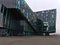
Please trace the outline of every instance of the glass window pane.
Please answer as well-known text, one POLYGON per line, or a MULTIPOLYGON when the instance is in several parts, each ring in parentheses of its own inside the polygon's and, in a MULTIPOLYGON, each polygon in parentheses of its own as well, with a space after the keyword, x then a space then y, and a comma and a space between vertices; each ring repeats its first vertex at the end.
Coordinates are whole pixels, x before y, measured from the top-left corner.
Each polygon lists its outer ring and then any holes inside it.
POLYGON ((52 18, 54 18, 54 15, 52 13, 52 18))
POLYGON ((28 12, 26 12, 26 15, 28 19, 28 12))
POLYGON ((2 5, 0 3, 0 12, 1 10, 2 5))
POLYGON ((20 9, 20 1, 18 1, 18 3, 17 8, 20 9))
POLYGON ((24 0, 22 0, 22 4, 24 4, 24 0))

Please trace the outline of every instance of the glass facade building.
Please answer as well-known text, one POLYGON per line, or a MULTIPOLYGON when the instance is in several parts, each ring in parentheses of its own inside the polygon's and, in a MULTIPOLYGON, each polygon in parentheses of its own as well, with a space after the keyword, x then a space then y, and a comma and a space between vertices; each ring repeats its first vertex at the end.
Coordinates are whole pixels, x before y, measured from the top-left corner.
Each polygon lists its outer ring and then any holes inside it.
MULTIPOLYGON (((29 22, 27 21, 26 21, 25 17, 21 16, 24 15, 19 11, 18 13, 17 9, 11 8, 12 9, 8 8, 6 8, 3 4, 1 7, 1 12, 3 15, 2 14, 3 18, 3 21, 2 21, 4 29, 4 32, 1 34, 4 36, 27 36, 35 34, 34 33, 33 29, 31 27, 29 22)), ((27 13, 27 15, 28 15, 28 14, 27 13)))
POLYGON ((46 25, 47 27, 48 28, 44 31, 42 32, 46 32, 51 33, 56 32, 56 9, 49 9, 51 10, 47 10, 36 12, 38 19, 42 20, 45 27, 46 25))
MULTIPOLYGON (((31 10, 31 8, 28 6, 28 4, 25 2, 25 0, 17 0, 17 1, 12 1, 12 2, 10 2, 11 4, 8 3, 6 6, 3 2, 0 6, 0 11, 2 15, 0 15, 0 16, 3 17, 1 18, 3 20, 0 22, 0 27, 1 27, 1 23, 2 23, 2 27, 4 27, 2 28, 3 29, 3 31, 0 30, 1 34, 0 35, 2 35, 2 36, 32 36, 32 35, 43 35, 43 33, 49 32, 48 33, 51 33, 52 32, 52 33, 55 32, 55 30, 56 28, 55 28, 55 24, 56 24, 56 9, 53 9, 53 10, 46 10, 46 11, 34 12, 31 10), (12 3, 13 3, 13 4, 12 3), (11 5, 12 4, 12 5, 11 5), (51 25, 50 25, 51 24, 51 25)), ((7 1, 7 2, 9 2, 7 1)))

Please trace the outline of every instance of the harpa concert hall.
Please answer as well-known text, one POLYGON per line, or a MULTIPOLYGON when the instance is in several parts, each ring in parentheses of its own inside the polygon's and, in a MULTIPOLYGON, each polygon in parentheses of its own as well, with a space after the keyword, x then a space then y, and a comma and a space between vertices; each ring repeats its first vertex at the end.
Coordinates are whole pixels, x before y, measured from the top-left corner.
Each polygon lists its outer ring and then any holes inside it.
POLYGON ((49 35, 49 33, 55 33, 56 31, 56 9, 45 10, 36 12, 33 12, 26 2, 24 1, 26 0, 0 0, 0 36, 27 36, 40 35, 49 35))

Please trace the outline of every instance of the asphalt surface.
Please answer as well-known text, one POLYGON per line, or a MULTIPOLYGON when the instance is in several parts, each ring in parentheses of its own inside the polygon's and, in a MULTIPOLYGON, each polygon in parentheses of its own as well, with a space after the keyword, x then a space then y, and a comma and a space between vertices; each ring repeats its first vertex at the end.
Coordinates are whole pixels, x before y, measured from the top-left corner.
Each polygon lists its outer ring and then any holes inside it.
POLYGON ((26 36, 24 37, 0 37, 0 45, 60 45, 60 36, 26 36))

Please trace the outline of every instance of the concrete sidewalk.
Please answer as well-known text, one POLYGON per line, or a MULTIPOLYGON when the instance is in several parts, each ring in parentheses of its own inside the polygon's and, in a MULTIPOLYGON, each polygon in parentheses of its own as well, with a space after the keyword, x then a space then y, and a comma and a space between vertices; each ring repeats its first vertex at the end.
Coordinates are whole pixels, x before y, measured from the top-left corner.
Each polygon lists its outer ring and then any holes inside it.
POLYGON ((60 36, 33 36, 31 37, 0 37, 0 45, 60 45, 60 36))

